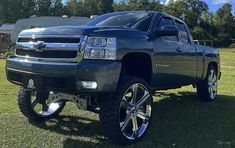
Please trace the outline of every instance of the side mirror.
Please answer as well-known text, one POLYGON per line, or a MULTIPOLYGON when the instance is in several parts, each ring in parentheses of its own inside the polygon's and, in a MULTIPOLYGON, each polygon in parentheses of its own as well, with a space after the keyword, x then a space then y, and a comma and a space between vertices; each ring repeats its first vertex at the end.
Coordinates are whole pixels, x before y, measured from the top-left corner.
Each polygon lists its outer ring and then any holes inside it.
POLYGON ((175 36, 179 34, 179 32, 178 28, 172 25, 165 25, 167 26, 162 26, 158 29, 155 31, 155 35, 159 36, 157 37, 166 36, 175 36))

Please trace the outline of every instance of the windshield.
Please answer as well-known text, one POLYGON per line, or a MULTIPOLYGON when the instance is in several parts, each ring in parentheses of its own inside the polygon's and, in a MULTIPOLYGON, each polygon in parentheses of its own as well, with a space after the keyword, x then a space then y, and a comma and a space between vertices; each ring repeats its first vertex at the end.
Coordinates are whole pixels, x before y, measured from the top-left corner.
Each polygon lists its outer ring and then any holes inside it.
POLYGON ((86 25, 91 26, 117 26, 128 27, 138 29, 143 31, 147 31, 149 27, 153 16, 153 12, 121 12, 117 13, 111 13, 100 16, 91 21, 86 25))

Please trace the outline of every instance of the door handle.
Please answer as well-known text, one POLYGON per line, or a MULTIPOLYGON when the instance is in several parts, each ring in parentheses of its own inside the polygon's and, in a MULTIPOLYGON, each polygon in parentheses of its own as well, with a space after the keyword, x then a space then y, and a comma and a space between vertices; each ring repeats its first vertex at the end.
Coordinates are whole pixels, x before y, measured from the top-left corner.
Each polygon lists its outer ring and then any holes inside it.
POLYGON ((177 47, 176 50, 178 53, 183 53, 183 52, 180 47, 177 47))

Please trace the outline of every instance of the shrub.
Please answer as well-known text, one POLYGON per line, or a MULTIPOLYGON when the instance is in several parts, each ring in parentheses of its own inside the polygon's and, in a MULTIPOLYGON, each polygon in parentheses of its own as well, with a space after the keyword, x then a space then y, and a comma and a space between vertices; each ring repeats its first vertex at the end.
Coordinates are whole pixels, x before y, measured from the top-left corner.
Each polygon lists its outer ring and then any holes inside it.
POLYGON ((2 51, 0 51, 0 59, 5 59, 9 56, 10 56, 14 54, 14 50, 15 46, 10 46, 12 47, 8 50, 2 51))
POLYGON ((235 48, 235 43, 233 43, 228 47, 232 48, 235 48))

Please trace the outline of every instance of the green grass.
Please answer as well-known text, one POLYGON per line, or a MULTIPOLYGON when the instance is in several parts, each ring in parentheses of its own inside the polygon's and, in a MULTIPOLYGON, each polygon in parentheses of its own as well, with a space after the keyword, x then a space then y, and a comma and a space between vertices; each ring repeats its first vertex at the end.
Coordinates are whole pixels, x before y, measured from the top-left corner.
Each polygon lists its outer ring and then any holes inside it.
MULTIPOLYGON (((222 73, 222 77, 219 83, 219 95, 216 101, 212 102, 205 102, 198 100, 194 89, 190 86, 179 89, 157 92, 154 100, 154 107, 152 124, 148 133, 144 139, 138 143, 128 147, 160 147, 195 148, 228 148, 235 147, 235 49, 221 49, 222 73)), ((58 119, 54 119, 43 123, 29 123, 27 119, 21 114, 17 106, 17 95, 18 87, 7 82, 5 75, 5 61, 0 59, 0 135, 0 147, 86 147, 94 146, 99 147, 118 147, 106 141, 102 134, 99 125, 99 119, 97 114, 78 110, 75 105, 68 103, 58 119)))

